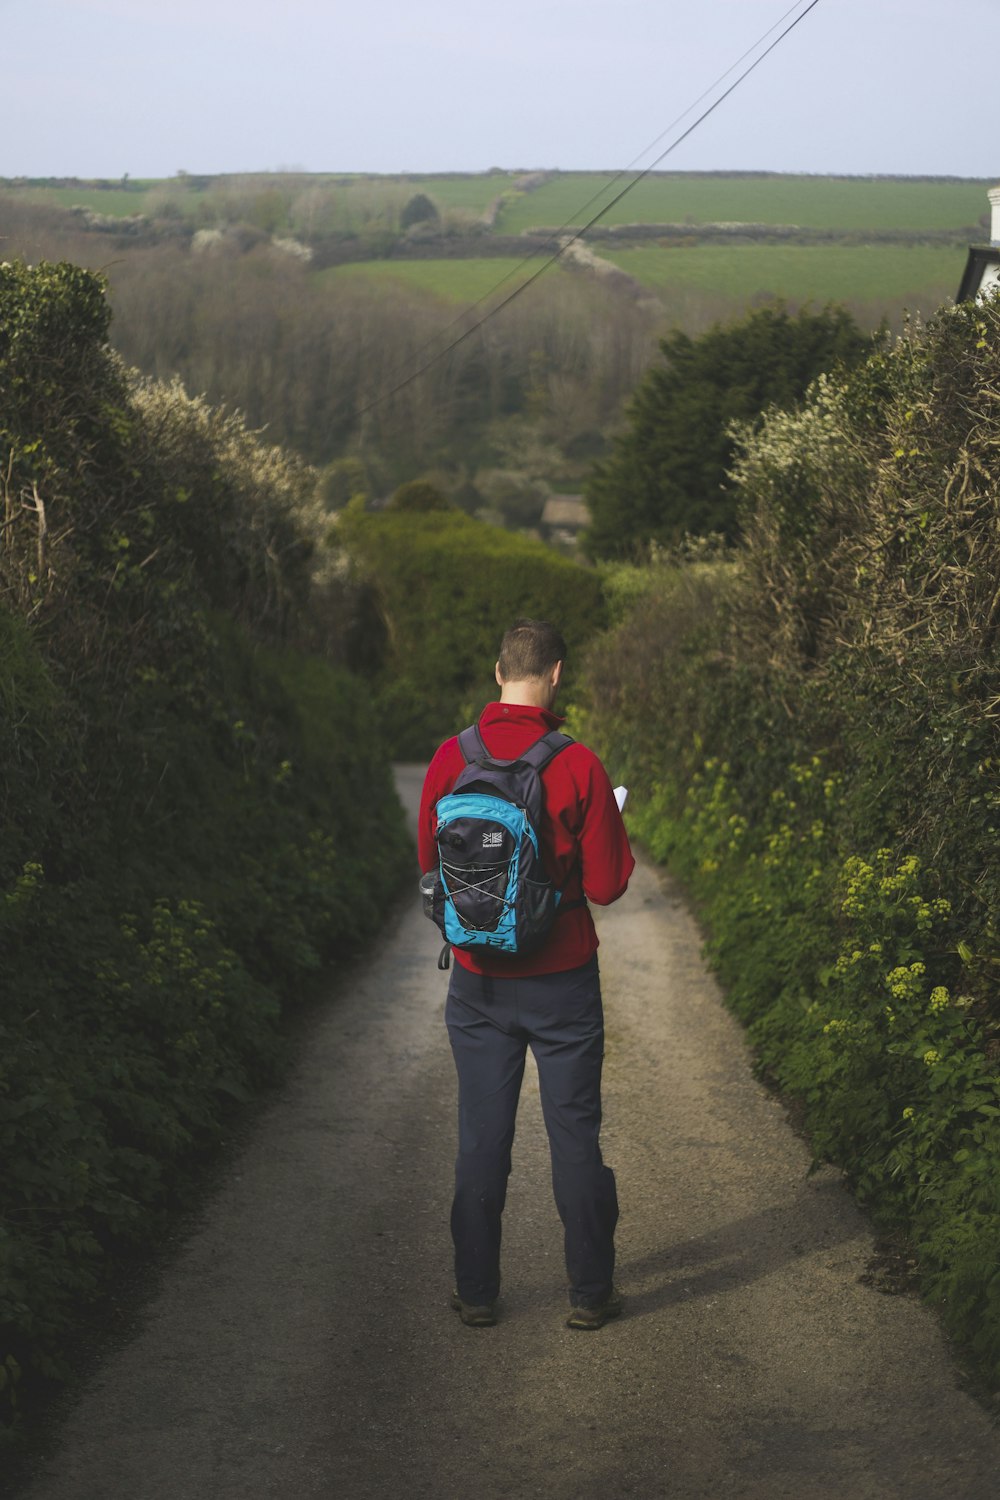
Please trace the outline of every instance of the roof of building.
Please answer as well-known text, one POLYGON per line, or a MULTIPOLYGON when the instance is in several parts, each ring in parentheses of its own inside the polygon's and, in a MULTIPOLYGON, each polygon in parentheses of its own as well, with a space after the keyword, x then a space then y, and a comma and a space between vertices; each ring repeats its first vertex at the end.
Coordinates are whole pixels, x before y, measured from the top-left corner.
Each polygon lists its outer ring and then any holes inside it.
POLYGON ((590 523, 589 511, 581 495, 553 495, 546 501, 541 520, 543 525, 573 529, 581 529, 590 523))

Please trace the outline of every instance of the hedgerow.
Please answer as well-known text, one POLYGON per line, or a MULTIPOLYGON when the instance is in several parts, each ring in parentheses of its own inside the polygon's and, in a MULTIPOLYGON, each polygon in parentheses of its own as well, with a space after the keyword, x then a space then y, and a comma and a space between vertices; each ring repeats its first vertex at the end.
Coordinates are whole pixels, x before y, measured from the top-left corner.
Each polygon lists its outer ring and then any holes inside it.
POLYGON ((405 866, 407 843, 367 690, 343 665, 302 652, 309 633, 312 471, 260 442, 237 417, 130 375, 106 346, 108 315, 100 279, 71 266, 0 265, 0 752, 0 1242, 0 1413, 14 1406, 22 1376, 64 1374, 66 1341, 82 1306, 106 1285, 112 1251, 148 1243, 234 1107, 275 1074, 283 1051, 281 1018, 320 967, 343 958, 375 931, 383 898, 405 866))
POLYGON ((837 1162, 881 1222, 913 1239, 926 1292, 989 1379, 1000 1382, 1000 998, 1000 859, 997 855, 1000 535, 996 498, 1000 488, 1000 301, 945 312, 844 379, 818 381, 803 407, 741 432, 735 474, 744 498, 743 544, 727 552, 654 565, 590 658, 591 730, 628 771, 633 829, 684 878, 706 916, 711 953, 735 1010, 746 1020, 762 1071, 799 1105, 817 1159, 837 1162))
POLYGON ((468 517, 458 510, 367 512, 354 501, 340 516, 333 540, 344 552, 359 586, 365 588, 368 601, 366 643, 371 655, 378 710, 386 736, 397 755, 427 756, 447 733, 457 730, 478 713, 486 699, 502 634, 517 617, 549 618, 558 623, 568 643, 567 687, 571 697, 580 648, 605 621, 601 582, 596 573, 560 555, 539 542, 468 517))

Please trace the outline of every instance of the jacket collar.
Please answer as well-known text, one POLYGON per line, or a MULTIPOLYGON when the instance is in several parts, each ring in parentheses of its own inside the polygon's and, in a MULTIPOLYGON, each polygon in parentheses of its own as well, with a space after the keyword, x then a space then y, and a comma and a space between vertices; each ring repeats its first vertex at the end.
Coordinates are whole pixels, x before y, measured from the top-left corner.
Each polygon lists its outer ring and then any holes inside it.
POLYGON ((565 723, 565 719, 550 711, 539 706, 502 703, 498 701, 487 705, 480 717, 480 725, 484 727, 501 724, 536 729, 541 733, 560 728, 565 723))

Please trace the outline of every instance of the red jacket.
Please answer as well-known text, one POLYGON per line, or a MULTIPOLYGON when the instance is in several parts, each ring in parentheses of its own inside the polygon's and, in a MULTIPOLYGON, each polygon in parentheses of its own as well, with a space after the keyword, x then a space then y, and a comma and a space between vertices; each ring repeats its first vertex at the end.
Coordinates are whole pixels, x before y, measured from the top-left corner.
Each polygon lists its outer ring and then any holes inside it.
MULTIPOLYGON (((596 754, 576 742, 558 754, 543 770, 544 810, 540 838, 544 867, 567 903, 584 897, 599 905, 609 905, 624 893, 635 863, 608 776, 596 754)), ((475 957, 467 952, 455 949, 455 960, 473 972, 501 976, 520 976, 562 971, 584 964, 599 947, 590 909, 584 904, 560 913, 544 946, 521 958, 475 957)), ((543 708, 497 702, 487 706, 478 722, 488 752, 500 760, 513 759, 543 734, 562 725, 562 719, 543 708)), ((451 790, 465 762, 454 736, 439 747, 428 769, 423 788, 419 818, 418 851, 422 873, 438 868, 435 803, 451 790)))

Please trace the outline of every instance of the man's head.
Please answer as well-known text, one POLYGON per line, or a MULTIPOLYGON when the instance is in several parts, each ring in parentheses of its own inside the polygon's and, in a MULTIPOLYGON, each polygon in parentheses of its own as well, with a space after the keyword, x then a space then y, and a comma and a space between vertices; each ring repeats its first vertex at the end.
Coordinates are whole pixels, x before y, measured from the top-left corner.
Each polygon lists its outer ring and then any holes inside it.
POLYGON ((565 640, 559 631, 548 622, 521 618, 503 636, 496 668, 496 680, 501 689, 501 701, 527 703, 549 708, 553 706, 560 682, 566 651, 565 640))

